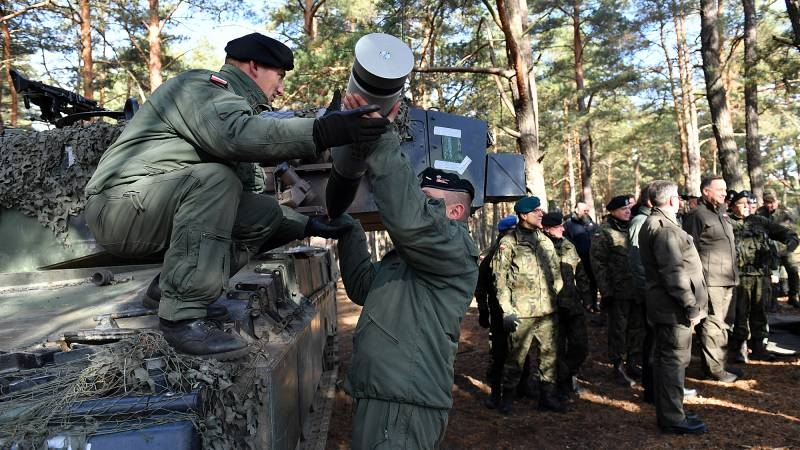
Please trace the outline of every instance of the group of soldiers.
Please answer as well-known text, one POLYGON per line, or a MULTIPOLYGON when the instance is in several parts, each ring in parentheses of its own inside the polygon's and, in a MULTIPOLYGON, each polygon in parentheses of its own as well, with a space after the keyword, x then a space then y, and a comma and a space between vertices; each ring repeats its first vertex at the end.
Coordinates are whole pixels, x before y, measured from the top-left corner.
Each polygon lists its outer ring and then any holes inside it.
POLYGON ((750 191, 729 191, 722 176, 708 176, 701 181, 701 197, 680 196, 676 182, 657 180, 645 185, 638 200, 630 195, 616 195, 605 206, 607 214, 599 225, 592 221, 588 205, 580 202, 566 218, 559 212, 544 213, 538 197, 525 197, 514 205, 515 214, 498 222, 498 235, 481 262, 476 292, 480 325, 491 330, 491 360, 486 374, 491 391, 485 405, 510 415, 515 397, 536 396, 528 384, 531 347, 536 347, 540 410, 564 411, 567 398, 582 389, 576 379, 589 351, 585 315, 603 311, 607 316, 607 349, 613 381, 632 388, 639 379, 644 388, 644 400, 655 404, 659 428, 665 433, 702 434, 708 429, 696 415, 683 411, 682 398, 698 394, 684 385, 685 370, 690 360, 692 335, 696 335, 705 378, 728 384, 745 375, 742 370, 728 363, 747 363, 750 359, 772 360, 776 357, 767 350, 768 329, 767 316, 778 292, 777 269, 783 264, 787 273, 789 305, 797 307, 798 279, 793 253, 799 242, 792 213, 781 207, 773 190, 764 191, 762 207, 750 191))

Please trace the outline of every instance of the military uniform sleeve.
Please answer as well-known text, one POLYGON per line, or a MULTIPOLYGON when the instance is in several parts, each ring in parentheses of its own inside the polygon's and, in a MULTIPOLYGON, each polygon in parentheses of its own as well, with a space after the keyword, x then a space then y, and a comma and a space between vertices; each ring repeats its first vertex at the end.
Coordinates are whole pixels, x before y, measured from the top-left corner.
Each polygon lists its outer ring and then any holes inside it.
POLYGON ((393 129, 370 145, 371 152, 367 158, 367 174, 382 221, 400 256, 424 278, 428 277, 447 278, 458 277, 471 270, 477 270, 478 251, 471 239, 465 224, 449 220, 446 216, 444 202, 439 199, 428 199, 419 187, 419 180, 406 156, 401 152, 399 136, 393 129))
POLYGON ((658 270, 663 281, 665 291, 680 305, 685 309, 694 308, 696 304, 696 299, 694 295, 694 290, 691 285, 690 276, 686 272, 687 268, 685 266, 681 247, 682 239, 673 232, 666 231, 655 236, 652 243, 652 249, 653 253, 658 259, 658 270))
POLYGON ((478 279, 475 291, 475 297, 479 310, 489 310, 488 299, 490 284, 494 282, 491 270, 491 260, 492 254, 489 252, 479 265, 478 279))
POLYGON ((348 297, 355 303, 363 306, 378 268, 371 261, 365 234, 361 224, 345 214, 339 220, 353 221, 353 227, 337 241, 337 251, 342 279, 348 297))
POLYGON ((609 282, 609 276, 607 268, 607 261, 610 250, 609 242, 605 235, 602 226, 592 236, 590 248, 590 261, 598 289, 602 297, 608 297, 613 296, 613 289, 609 282))
POLYGON ((575 277, 575 285, 578 297, 582 304, 592 304, 591 300, 590 281, 585 269, 579 257, 575 248, 571 248, 570 255, 568 260, 574 271, 575 277))
POLYGON ((642 263, 638 239, 640 231, 644 221, 639 218, 635 218, 631 221, 628 232, 630 243, 629 251, 630 265, 634 283, 636 288, 643 291, 646 285, 646 277, 644 271, 644 267, 642 263))
POLYGON ((196 148, 210 155, 224 160, 258 162, 272 162, 290 159, 315 157, 316 151, 312 134, 314 119, 298 118, 285 119, 263 118, 253 112, 249 104, 241 97, 224 87, 216 85, 207 80, 209 75, 197 75, 192 77, 175 79, 175 83, 163 90, 164 94, 153 106, 162 120, 173 128, 175 132, 196 148))
POLYGON ((498 248, 491 262, 491 268, 494 275, 494 281, 497 292, 497 297, 498 303, 502 310, 504 315, 518 314, 512 303, 512 295, 509 277, 511 272, 510 268, 514 257, 514 246, 515 248, 514 238, 510 236, 504 236, 501 240, 498 248))
POLYGON ((798 246, 799 241, 797 232, 793 229, 768 220, 764 220, 763 224, 767 230, 770 239, 783 243, 786 247, 786 253, 792 253, 798 246))

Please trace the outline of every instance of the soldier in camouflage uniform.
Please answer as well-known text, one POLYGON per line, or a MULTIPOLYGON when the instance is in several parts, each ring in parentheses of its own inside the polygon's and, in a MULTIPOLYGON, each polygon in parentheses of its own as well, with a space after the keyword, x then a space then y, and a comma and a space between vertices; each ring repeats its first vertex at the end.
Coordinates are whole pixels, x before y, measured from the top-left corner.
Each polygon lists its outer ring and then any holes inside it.
POLYGON ((577 381, 577 375, 588 354, 588 338, 583 305, 587 302, 590 295, 589 279, 574 245, 568 240, 564 238, 564 217, 558 212, 552 212, 544 215, 542 222, 544 232, 552 242, 560 259, 560 264, 563 286, 558 295, 558 382, 560 395, 566 396, 570 393, 579 393, 581 389, 577 381))
POLYGON ((557 294, 562 288, 559 259, 552 242, 541 231, 543 214, 538 197, 525 197, 514 204, 519 220, 516 230, 502 238, 492 263, 498 302, 503 311, 503 323, 508 336, 508 356, 504 365, 503 388, 500 411, 506 414, 510 413, 527 354, 534 339, 539 352, 538 370, 540 391, 539 407, 546 410, 563 411, 564 407, 556 397, 555 386, 557 379, 557 319, 555 314, 557 307, 557 294))
MULTIPOLYGON (((787 209, 781 206, 775 192, 770 189, 766 189, 763 195, 764 205, 758 209, 758 215, 768 218, 774 222, 790 228, 794 229, 796 222, 796 217, 787 209)), ((780 257, 780 265, 784 267, 787 273, 788 289, 788 304, 800 309, 800 302, 798 302, 798 292, 800 289, 800 273, 798 270, 798 265, 797 256, 791 251, 784 251, 781 248, 780 257)), ((771 295, 777 296, 777 291, 771 295)))
MULTIPOLYGON (((490 394, 485 403, 486 408, 493 409, 499 407, 502 389, 502 379, 503 369, 508 351, 507 344, 508 337, 503 325, 503 312, 497 301, 497 292, 494 285, 494 275, 491 269, 491 262, 503 236, 513 231, 518 219, 512 214, 498 221, 498 235, 495 241, 489 248, 479 266, 479 274, 475 294, 476 301, 478 305, 480 326, 490 330, 490 353, 491 359, 487 370, 486 377, 490 387, 490 394)), ((533 397, 528 381, 530 369, 530 358, 528 357, 525 362, 517 391, 517 395, 533 397)))
POLYGON ((778 261, 769 244, 770 239, 783 243, 789 252, 794 251, 798 244, 798 237, 795 231, 771 221, 759 215, 751 215, 749 205, 750 191, 733 192, 729 201, 729 207, 736 245, 737 265, 739 269, 740 281, 735 291, 736 313, 730 348, 735 354, 738 362, 748 362, 748 347, 753 351, 749 358, 760 360, 771 360, 775 357, 765 350, 769 332, 765 303, 771 297, 770 280, 770 272, 773 266, 777 266, 778 261))
POLYGON ((612 198, 606 206, 609 214, 606 220, 594 234, 590 248, 591 260, 599 290, 603 298, 604 308, 608 313, 608 356, 614 367, 612 375, 620 385, 632 387, 635 383, 631 377, 641 376, 641 357, 645 332, 642 299, 635 289, 629 255, 630 240, 628 234, 628 228, 631 214, 628 194, 612 198))
POLYGON ((388 120, 362 117, 366 110, 336 111, 319 119, 277 119, 260 117, 275 96, 283 94, 283 77, 293 66, 293 53, 283 44, 262 34, 254 33, 228 42, 226 62, 218 72, 195 70, 185 72, 161 85, 127 125, 117 140, 107 149, 86 188, 87 197, 86 215, 89 227, 97 240, 111 254, 133 258, 163 254, 164 259, 160 279, 159 326, 168 342, 182 353, 225 359, 243 357, 248 351, 245 339, 223 331, 206 318, 227 314, 224 308, 212 304, 222 292, 233 267, 233 242, 243 243, 255 249, 277 246, 310 235, 334 237, 341 231, 282 206, 273 198, 242 190, 253 183, 253 170, 239 170, 242 164, 303 158, 313 159, 328 147, 348 144, 357 140, 375 140, 385 130, 388 120), (239 179, 245 173, 250 179, 239 179))

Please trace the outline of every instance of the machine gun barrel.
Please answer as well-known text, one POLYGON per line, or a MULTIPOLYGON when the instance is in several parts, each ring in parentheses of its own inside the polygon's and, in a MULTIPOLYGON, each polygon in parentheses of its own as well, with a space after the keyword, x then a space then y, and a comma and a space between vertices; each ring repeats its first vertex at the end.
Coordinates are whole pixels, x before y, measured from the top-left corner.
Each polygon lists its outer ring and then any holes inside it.
POLYGON ((138 108, 138 104, 130 105, 136 99, 129 99, 123 112, 112 111, 99 107, 97 102, 70 91, 58 87, 27 79, 15 70, 11 68, 10 73, 15 90, 22 95, 26 108, 30 108, 30 102, 40 107, 42 119, 55 125, 60 128, 86 118, 101 116, 111 117, 118 120, 124 117, 129 119, 138 108), (61 116, 66 113, 66 117, 61 116))

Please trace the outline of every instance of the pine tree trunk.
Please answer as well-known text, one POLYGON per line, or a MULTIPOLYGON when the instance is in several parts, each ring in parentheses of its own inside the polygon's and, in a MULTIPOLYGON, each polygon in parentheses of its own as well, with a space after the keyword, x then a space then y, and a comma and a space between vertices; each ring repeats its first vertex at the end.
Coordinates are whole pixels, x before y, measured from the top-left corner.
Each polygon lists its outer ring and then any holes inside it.
POLYGON ((573 4, 573 13, 572 17, 573 35, 574 74, 575 78, 578 114, 583 120, 579 128, 579 149, 581 164, 581 195, 580 200, 588 205, 591 215, 595 209, 592 185, 592 160, 593 156, 590 123, 588 117, 589 108, 585 98, 585 79, 583 65, 583 38, 581 28, 581 0, 575 0, 573 4))
POLYGON ((757 35, 757 21, 755 5, 755 0, 742 0, 745 18, 744 33, 744 70, 745 78, 744 89, 745 97, 746 147, 748 171, 751 189, 759 199, 762 195, 764 183, 759 141, 759 128, 757 84, 755 69, 758 62, 757 35))
POLYGON ((682 108, 686 130, 688 167, 686 189, 688 194, 700 197, 701 167, 698 116, 693 83, 691 58, 686 40, 685 17, 683 2, 679 5, 673 1, 673 21, 675 29, 677 44, 677 56, 680 79, 682 102, 682 108))
POLYGON ((149 0, 149 13, 148 34, 149 54, 148 63, 150 88, 150 92, 154 91, 163 83, 161 57, 162 53, 160 33, 161 29, 161 23, 158 10, 159 4, 159 0, 149 0))
POLYGON ((82 63, 81 72, 81 77, 83 88, 83 96, 90 99, 94 99, 93 78, 94 76, 93 71, 92 40, 91 33, 91 14, 89 0, 80 0, 80 26, 81 48, 81 59, 82 63))
POLYGON ((720 62, 721 36, 717 0, 701 0, 701 50, 706 87, 706 95, 709 103, 713 124, 713 130, 718 149, 718 153, 721 171, 729 189, 742 190, 742 179, 738 165, 738 151, 734 137, 726 90, 724 85, 723 74, 723 68, 720 62))

